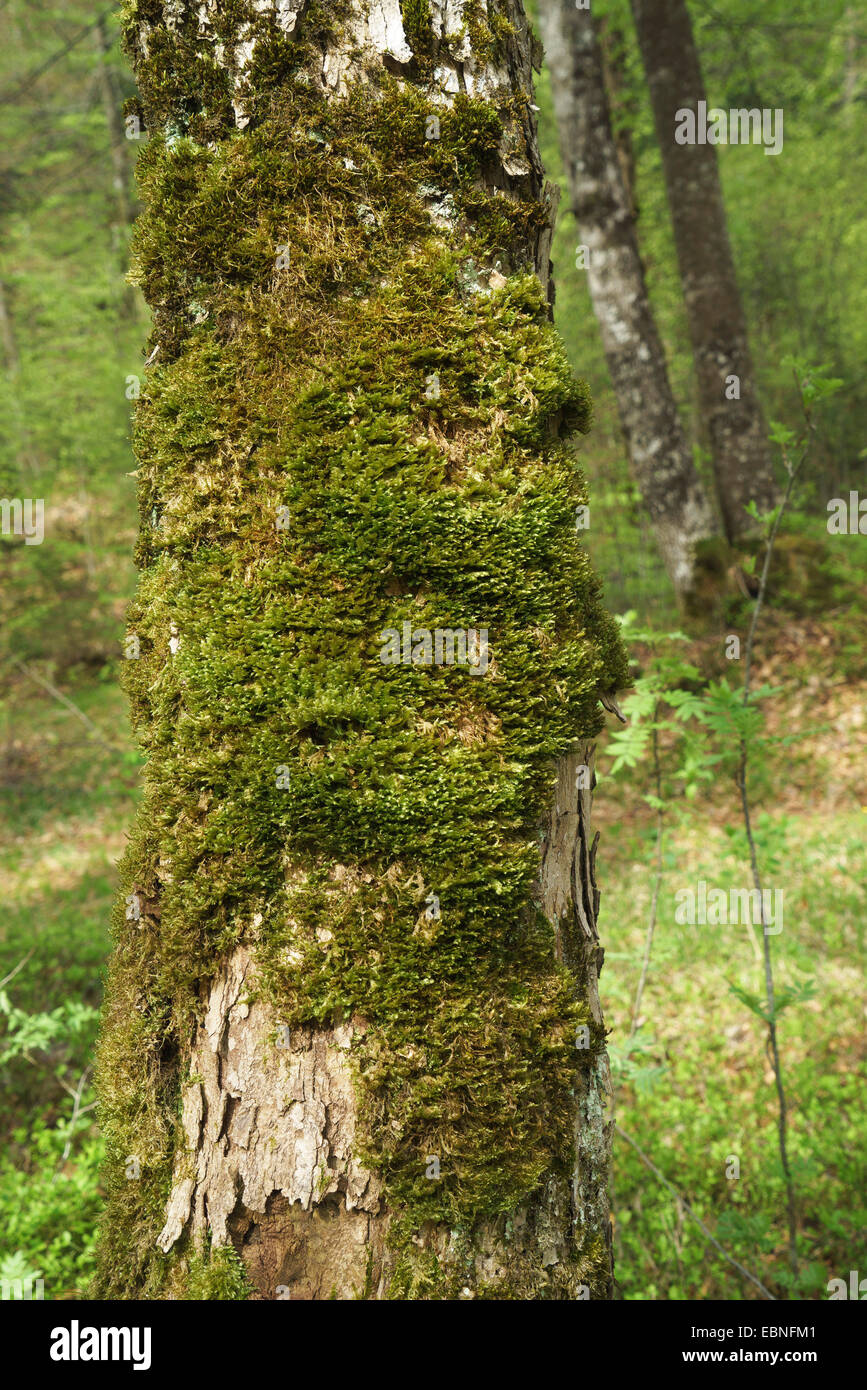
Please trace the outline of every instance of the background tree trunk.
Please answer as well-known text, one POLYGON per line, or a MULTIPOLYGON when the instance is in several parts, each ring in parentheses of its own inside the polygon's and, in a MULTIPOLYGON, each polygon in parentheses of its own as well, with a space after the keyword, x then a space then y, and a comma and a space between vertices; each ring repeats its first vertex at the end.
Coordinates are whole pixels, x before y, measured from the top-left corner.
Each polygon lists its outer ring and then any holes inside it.
MULTIPOLYGON (((124 118, 121 110, 122 94, 111 64, 112 43, 105 16, 100 16, 93 29, 93 40, 97 58, 96 74, 104 113, 109 145, 117 219, 112 228, 113 239, 117 248, 121 270, 125 274, 128 264, 130 231, 138 211, 129 189, 130 177, 129 144, 126 138, 124 118)), ((121 303, 123 316, 133 319, 139 311, 139 302, 129 284, 123 284, 121 303)))
MULTIPOLYGON (((15 464, 23 476, 27 474, 34 478, 40 476, 41 469, 34 450, 20 394, 20 372, 21 364, 16 335, 5 284, 0 278, 0 341, 2 345, 4 365, 8 380, 10 414, 16 434, 14 453, 15 464)), ((15 488, 19 484, 17 479, 9 484, 15 488)))
POLYGON ((590 11, 577 11, 569 0, 539 0, 540 26, 549 67, 562 156, 572 204, 582 242, 588 249, 588 285, 599 326, 636 481, 650 513, 660 551, 680 602, 687 604, 694 584, 697 546, 715 532, 711 507, 695 468, 691 448, 682 427, 669 381, 664 351, 649 302, 630 199, 622 174, 612 130, 600 48, 590 11))
POLYGON ((631 92, 625 70, 625 54, 629 40, 624 30, 623 14, 612 14, 600 19, 596 36, 601 52, 603 82, 609 110, 610 124, 617 152, 619 165, 633 222, 637 222, 639 211, 636 181, 636 167, 633 134, 637 118, 637 105, 634 92, 631 92))
POLYGON ((98 61, 96 71, 108 135, 113 175, 113 187, 117 204, 118 222, 125 254, 127 234, 136 214, 129 192, 129 181, 130 173, 124 122, 121 110, 121 94, 111 67, 111 43, 105 16, 101 16, 96 23, 93 32, 94 45, 98 61))
POLYGON ((847 8, 844 21, 846 33, 845 42, 845 53, 843 79, 843 103, 850 123, 854 122, 856 113, 855 107, 859 97, 863 74, 863 54, 864 40, 859 28, 860 13, 856 6, 847 8))
POLYGON ((758 399, 745 322, 729 238, 715 146, 708 144, 676 144, 676 113, 683 108, 697 111, 699 101, 706 100, 701 68, 685 0, 631 0, 653 107, 696 368, 701 414, 709 439, 713 468, 727 536, 732 542, 755 526, 744 509, 753 498, 761 510, 770 510, 778 500, 764 418, 758 399), (727 378, 738 378, 740 399, 726 399, 727 378))
POLYGON ((575 508, 586 496, 565 436, 587 423, 588 403, 553 332, 547 295, 552 206, 539 161, 531 97, 531 40, 520 4, 366 3, 159 8, 139 0, 125 28, 150 139, 141 164, 146 213, 136 234, 135 271, 155 314, 149 376, 137 411, 142 577, 130 620, 140 651, 125 664, 135 720, 148 757, 146 796, 126 860, 99 1064, 109 1197, 98 1288, 107 1297, 239 1296, 245 1278, 259 1298, 610 1298, 608 1065, 600 1010, 589 742, 602 723, 597 694, 627 683, 625 657, 575 533, 575 508), (491 669, 429 664, 421 634, 445 628, 489 634, 491 669), (413 660, 389 666, 381 644, 408 624, 413 660))

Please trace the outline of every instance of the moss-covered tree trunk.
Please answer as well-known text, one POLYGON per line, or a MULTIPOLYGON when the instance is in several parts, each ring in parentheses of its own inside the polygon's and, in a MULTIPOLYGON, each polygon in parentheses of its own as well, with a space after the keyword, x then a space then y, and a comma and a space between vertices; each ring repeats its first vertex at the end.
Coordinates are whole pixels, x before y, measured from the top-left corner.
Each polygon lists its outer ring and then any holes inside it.
POLYGON ((531 91, 531 40, 519 0, 343 0, 326 4, 135 0, 125 22, 149 140, 139 167, 146 213, 136 233, 135 271, 155 315, 149 369, 137 416, 141 575, 125 665, 137 731, 148 760, 145 797, 127 854, 99 1063, 109 1199, 96 1292, 108 1297, 419 1298, 609 1297, 607 1060, 596 986, 600 959, 588 771, 601 716, 597 693, 626 683, 623 653, 575 530, 587 498, 567 437, 588 424, 589 404, 551 327, 548 280, 552 206, 539 163, 531 91))

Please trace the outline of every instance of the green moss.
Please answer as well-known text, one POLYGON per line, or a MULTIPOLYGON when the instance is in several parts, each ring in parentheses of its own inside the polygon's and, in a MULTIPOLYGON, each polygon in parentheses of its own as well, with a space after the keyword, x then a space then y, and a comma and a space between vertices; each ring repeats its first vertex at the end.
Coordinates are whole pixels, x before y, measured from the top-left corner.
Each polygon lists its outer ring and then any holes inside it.
MULTIPOLYGON (((515 117, 511 93, 498 106, 460 97, 443 116, 440 141, 424 138, 429 99, 392 78, 327 103, 304 73, 317 16, 294 43, 263 24, 248 76, 250 125, 242 134, 224 119, 227 87, 203 88, 186 134, 153 134, 139 165, 146 214, 135 234, 135 273, 154 309, 158 353, 138 407, 135 436, 140 494, 139 589, 128 619, 142 653, 124 666, 134 724, 148 758, 146 795, 123 865, 123 898, 137 894, 142 917, 127 921, 121 904, 100 1064, 109 1200, 100 1291, 107 1297, 164 1287, 168 1264, 154 1252, 177 1143, 181 1063, 206 983, 238 941, 251 942, 275 1016, 292 1025, 364 1017, 367 1027, 352 1056, 363 1113, 362 1156, 383 1175, 407 1260, 395 1283, 435 1297, 441 1275, 417 1256, 410 1237, 422 1221, 448 1222, 459 1231, 515 1211, 552 1171, 569 1172, 575 1066, 592 1067, 604 1041, 600 1029, 576 1062, 575 1026, 589 1021, 579 980, 555 960, 550 926, 533 906, 541 818, 553 795, 556 759, 602 726, 596 691, 626 684, 625 656, 574 528, 575 509, 587 492, 567 437, 590 424, 588 389, 573 378, 531 264, 541 214, 535 203, 482 192, 482 171, 515 117), (382 664, 382 631, 413 627, 488 630, 492 665, 483 678, 465 668, 382 664), (144 1177, 135 1189, 122 1175, 126 1157, 140 1153, 144 1177), (449 228, 431 221, 433 202, 453 208, 449 228), (498 261, 507 279, 492 291, 486 277, 498 261), (429 1154, 440 1157, 440 1180, 425 1177, 429 1154), (425 917, 429 894, 438 895, 441 917, 425 917)), ((177 70, 180 35, 137 56, 149 130, 178 129, 200 62, 177 70)), ((411 23, 424 26, 427 6, 413 5, 411 23)))
POLYGON ((429 0, 401 0, 401 9, 405 33, 410 47, 417 57, 428 58, 433 55, 435 42, 429 0))
POLYGON ((201 1254, 195 1253, 189 1257, 183 1293, 177 1295, 189 1301, 245 1301, 253 1291, 249 1283, 245 1266, 233 1248, 229 1246, 210 1249, 201 1254))
POLYGON ((501 57, 505 45, 514 32, 514 25, 501 11, 497 0, 465 0, 463 8, 464 25, 471 40, 474 52, 482 62, 491 62, 501 57))

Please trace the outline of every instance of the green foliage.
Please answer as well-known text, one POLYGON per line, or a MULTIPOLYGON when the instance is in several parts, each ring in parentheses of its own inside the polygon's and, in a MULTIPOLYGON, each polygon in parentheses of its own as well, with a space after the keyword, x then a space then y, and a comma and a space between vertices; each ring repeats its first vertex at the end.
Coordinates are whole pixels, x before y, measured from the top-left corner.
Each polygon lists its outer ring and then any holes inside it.
POLYGON ((59 1106, 43 1106, 10 1135, 11 1145, 0 1157, 0 1211, 4 1212, 0 1242, 0 1279, 42 1280, 46 1298, 56 1298, 83 1285, 94 1271, 97 1213, 101 1204, 97 1191, 98 1168, 103 1156, 102 1142, 92 1133, 92 1121, 84 1117, 94 1104, 83 1075, 74 1088, 75 1067, 70 1064, 82 1032, 92 1041, 97 1010, 71 999, 50 1013, 30 1014, 14 1005, 6 990, 0 990, 0 1077, 6 1091, 10 1062, 18 1058, 54 1077, 67 1095, 59 1106))
POLYGON ((641 643, 648 653, 647 661, 633 681, 623 704, 627 725, 610 733, 608 742, 613 751, 608 776, 646 764, 654 740, 662 744, 661 795, 656 789, 645 794, 644 801, 656 811, 670 809, 671 800, 680 793, 692 803, 703 785, 710 781, 726 752, 711 745, 703 730, 705 725, 720 733, 719 699, 721 691, 725 710, 730 710, 727 683, 705 683, 696 664, 683 658, 682 648, 688 639, 679 631, 660 633, 638 625, 634 610, 620 617, 621 629, 626 643, 641 643))
POLYGON ((785 1009, 794 1003, 801 1003, 815 997, 816 987, 814 980, 807 980, 777 991, 772 1006, 753 992, 745 989, 729 980, 729 986, 733 994, 753 1013, 767 1022, 775 1021, 785 1009))
POLYGON ((51 1013, 30 1014, 13 1006, 6 991, 0 989, 0 1018, 5 1019, 6 1029, 0 1056, 0 1066, 18 1056, 28 1056, 32 1050, 45 1050, 59 1039, 77 1035, 90 1028, 98 1016, 98 1011, 78 1000, 67 1000, 51 1013))
POLYGON ((642 1036, 642 1029, 638 1030, 623 1043, 615 1039, 609 1042, 608 1049, 613 1079, 618 1086, 622 1084, 631 1086, 638 1096, 649 1095, 666 1074, 667 1066, 655 1060, 645 1061, 645 1057, 653 1059, 658 1055, 658 1041, 647 1035, 642 1036))
POLYGON ((0 1158, 0 1208, 3 1212, 3 1230, 0 1245, 0 1278, 43 1279, 45 1299, 82 1295, 95 1270, 97 1227, 102 1201, 99 1191, 99 1170, 105 1154, 101 1140, 93 1134, 90 1120, 82 1122, 71 1158, 63 1158, 69 1132, 68 1123, 54 1123, 40 1116, 13 1134, 14 1149, 0 1158))
MULTIPOLYGON (((728 983, 741 987, 750 955, 740 932, 685 930, 674 925, 673 886, 704 876, 725 887, 733 880, 724 866, 728 842, 719 825, 733 814, 733 804, 724 784, 710 786, 704 806, 671 826, 644 1012, 653 1023, 625 1041, 643 946, 649 891, 645 837, 622 835, 605 846, 605 875, 624 886, 606 946, 606 1020, 613 1032, 609 1045, 618 1086, 617 1118, 728 1250, 781 1298, 825 1299, 828 1278, 865 1263, 867 1167, 860 1137, 867 1122, 859 936, 867 861, 859 810, 830 819, 796 815, 797 836, 782 865, 769 870, 786 889, 786 930, 774 939, 779 1023, 790 1106, 790 1162, 799 1194, 801 1271, 794 1283, 785 1254, 785 1188, 776 1149, 775 1093, 771 1073, 756 1063, 763 1054, 764 1002, 749 985, 747 1002, 728 983), (730 1154, 740 1158, 740 1179, 725 1178, 730 1154), (817 897, 813 887, 819 874, 830 875, 829 891, 817 897)), ((618 1279, 625 1299, 754 1299, 759 1292, 725 1264, 669 1192, 647 1170, 632 1147, 615 1137, 613 1196, 618 1279)), ((609 802, 623 776, 605 785, 609 802)), ((639 773, 637 793, 647 781, 646 769, 639 773)))
MULTIPOLYGON (((689 690, 665 691, 662 665, 669 677, 692 680, 699 673, 666 655, 661 662, 655 652, 657 671, 644 678, 634 697, 637 722, 644 721, 642 731, 652 733, 655 794, 647 798, 657 813, 657 858, 651 914, 630 1037, 621 1057, 620 1075, 641 1092, 647 1089, 648 1068, 630 1065, 630 1050, 650 1048, 637 1042, 636 1029, 655 928, 663 868, 662 845, 665 805, 659 743, 671 729, 671 722, 660 719, 660 708, 667 703, 682 718, 695 719, 711 746, 723 750, 712 760, 733 775, 739 791, 742 832, 726 824, 730 852, 739 847, 758 897, 762 894, 763 873, 782 870, 782 852, 790 827, 785 816, 775 824, 763 815, 760 832, 755 822, 750 783, 757 755, 767 751, 767 740, 759 739, 765 725, 765 712, 760 702, 781 693, 767 685, 755 689, 752 683, 755 634, 767 595, 767 582, 775 544, 795 483, 809 456, 813 413, 816 402, 835 393, 841 384, 800 362, 791 362, 800 392, 804 426, 799 435, 777 424, 773 434, 781 450, 788 481, 780 506, 764 517, 753 507, 751 512, 764 531, 764 553, 756 603, 746 643, 744 673, 740 690, 731 689, 727 679, 709 682, 701 695, 689 690)), ((778 1020, 791 1005, 809 1002, 819 989, 812 977, 781 986, 775 979, 768 929, 764 930, 760 953, 753 921, 748 929, 763 968, 764 996, 729 978, 730 993, 765 1025, 767 1047, 777 1094, 779 1169, 785 1191, 788 1267, 777 1272, 778 1282, 794 1296, 809 1289, 818 1269, 812 1262, 805 1269, 798 1250, 798 1180, 805 1176, 803 1164, 793 1165, 787 1131, 791 1106, 786 1097, 778 1020)), ((635 734, 627 748, 618 750, 614 763, 616 769, 637 762, 635 734)), ((727 1155, 726 1178, 740 1179, 740 1157, 727 1155)), ((712 759, 700 752, 689 757, 690 765, 709 767, 712 759)), ((651 633, 644 634, 652 649, 660 640, 651 633)), ((775 935, 782 931, 782 919, 774 917, 775 935)), ((682 634, 668 634, 666 643, 682 639, 682 634)), ((759 925, 765 922, 763 896, 759 925)), ((742 655, 727 648, 727 655, 742 655)))

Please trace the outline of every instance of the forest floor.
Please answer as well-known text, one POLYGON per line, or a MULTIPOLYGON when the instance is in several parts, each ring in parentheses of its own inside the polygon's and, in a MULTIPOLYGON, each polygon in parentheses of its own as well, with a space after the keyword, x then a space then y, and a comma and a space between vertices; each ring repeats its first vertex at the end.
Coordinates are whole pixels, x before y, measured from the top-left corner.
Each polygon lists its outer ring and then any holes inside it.
MULTIPOLYGON (((740 835, 740 796, 732 778, 718 780, 667 827, 651 963, 635 1036, 629 1037, 651 906, 657 816, 639 797, 651 784, 603 780, 596 797, 601 896, 600 933, 607 952, 601 987, 615 1077, 617 1121, 684 1199, 673 1198, 625 1139, 616 1136, 613 1193, 618 1280, 625 1299, 737 1299, 763 1296, 707 1240, 683 1204, 687 1203, 725 1249, 779 1298, 825 1298, 828 1281, 867 1264, 867 1159, 867 1037, 864 986, 864 886, 867 881, 867 719, 860 676, 840 674, 840 627, 811 621, 781 623, 756 659, 755 683, 769 682, 778 692, 767 704, 767 735, 774 740, 807 729, 810 737, 777 747, 752 780, 766 887, 784 891, 782 930, 770 938, 776 990, 801 989, 802 997, 780 1016, 778 1027, 788 1107, 790 1161, 798 1193, 800 1272, 795 1280, 787 1268, 784 1188, 778 1149, 776 1092, 764 1025, 735 989, 763 996, 762 970, 745 926, 677 925, 674 894, 703 880, 723 889, 752 887, 740 835)), ((599 765, 607 763, 603 736, 599 765)))

